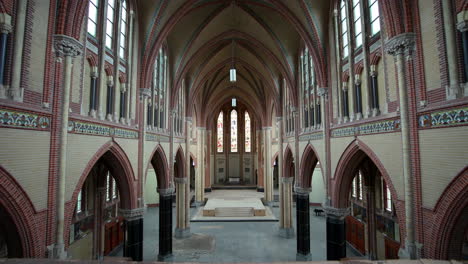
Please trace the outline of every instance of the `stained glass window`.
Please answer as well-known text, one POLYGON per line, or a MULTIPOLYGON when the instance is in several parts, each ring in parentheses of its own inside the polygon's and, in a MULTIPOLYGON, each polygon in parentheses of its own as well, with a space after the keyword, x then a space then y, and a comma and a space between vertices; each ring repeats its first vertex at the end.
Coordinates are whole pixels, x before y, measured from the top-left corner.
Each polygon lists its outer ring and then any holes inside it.
POLYGON ((358 176, 358 183, 359 187, 358 185, 359 191, 359 200, 362 200, 363 198, 363 189, 362 176, 361 171, 359 171, 358 176))
POLYGON ((219 117, 218 115, 217 126, 217 152, 223 152, 223 112, 220 112, 219 117))
POLYGON ((112 178, 112 197, 113 199, 117 198, 117 186, 114 178, 112 178))
POLYGON ((110 201, 111 197, 110 196, 110 174, 108 171, 106 178, 106 201, 110 201))
POLYGON ((385 208, 386 210, 391 212, 392 210, 392 202, 391 193, 389 188, 387 184, 385 184, 386 191, 385 189, 386 195, 386 201, 385 208))
POLYGON ((251 152, 251 122, 250 117, 248 113, 249 112, 245 112, 245 152, 251 152))
POLYGON ((356 177, 355 177, 352 182, 352 196, 355 197, 357 196, 357 188, 356 181, 356 177))
POLYGON ((236 110, 232 110, 231 113, 231 152, 237 152, 238 150, 238 145, 237 124, 238 120, 237 116, 237 112, 236 110))
POLYGON ((82 212, 82 191, 81 189, 78 195, 77 203, 77 207, 76 212, 78 213, 82 212))

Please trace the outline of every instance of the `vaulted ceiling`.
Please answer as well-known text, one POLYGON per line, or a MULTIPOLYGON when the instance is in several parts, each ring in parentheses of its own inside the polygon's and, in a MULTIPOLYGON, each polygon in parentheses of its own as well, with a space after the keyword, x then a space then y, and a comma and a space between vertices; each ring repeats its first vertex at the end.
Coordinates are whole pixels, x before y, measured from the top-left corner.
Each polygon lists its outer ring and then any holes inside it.
MULTIPOLYGON (((313 52, 316 64, 325 65, 326 32, 331 1, 325 0, 192 0, 139 0, 138 5, 139 28, 144 71, 142 78, 143 85, 149 80, 148 76, 157 51, 162 45, 166 45, 170 64, 170 83, 174 93, 185 83, 192 103, 197 117, 203 120, 215 117, 207 114, 214 112, 229 98, 234 96, 250 107, 256 118, 264 120, 271 116, 272 105, 278 102, 283 79, 288 87, 295 93, 298 55, 303 46, 307 45, 313 52), (237 73, 237 82, 229 83, 229 70, 234 63, 237 73)), ((317 73, 326 79, 326 74, 317 73)))

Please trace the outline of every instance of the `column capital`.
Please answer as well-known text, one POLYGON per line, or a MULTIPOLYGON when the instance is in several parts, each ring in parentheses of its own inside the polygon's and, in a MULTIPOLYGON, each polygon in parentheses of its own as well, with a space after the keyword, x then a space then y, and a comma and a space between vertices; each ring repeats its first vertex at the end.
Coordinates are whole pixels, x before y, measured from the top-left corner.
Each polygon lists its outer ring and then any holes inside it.
POLYGON ((348 215, 350 214, 350 208, 338 208, 326 206, 324 206, 323 209, 324 210, 326 215, 334 218, 343 219, 348 215))
POLYGON ((377 65, 373 64, 374 65, 370 65, 370 76, 374 77, 377 76, 377 65))
POLYGON ((151 92, 149 88, 140 88, 140 96, 143 97, 149 97, 151 96, 151 92))
POLYGON ((282 116, 278 116, 277 118, 276 116, 276 121, 279 122, 280 122, 284 119, 283 118, 282 116))
POLYGON ((121 83, 120 86, 120 90, 123 94, 124 93, 127 91, 126 86, 126 84, 125 83, 121 83))
POLYGON ((317 91, 318 95, 321 97, 325 96, 325 98, 328 94, 328 87, 319 87, 317 91))
POLYGON ((385 51, 392 56, 403 55, 407 53, 411 54, 415 47, 416 35, 416 34, 412 32, 407 32, 409 33, 403 33, 393 37, 386 42, 385 47, 385 51))
POLYGON ((187 117, 189 116, 185 117, 186 122, 188 123, 192 123, 192 117, 187 117))
POLYGON ((57 55, 58 56, 65 56, 65 57, 69 56, 73 57, 80 56, 83 52, 83 44, 74 38, 69 36, 59 34, 55 34, 57 35, 54 35, 54 48, 57 55))
POLYGON ((298 186, 294 186, 294 190, 297 195, 302 196, 308 196, 311 191, 311 188, 300 187, 298 186))
POLYGON ((91 78, 97 78, 98 76, 98 70, 97 66, 93 66, 92 65, 90 74, 91 78))
POLYGON ((174 192, 174 187, 168 187, 170 188, 162 189, 158 189, 158 192, 160 196, 171 196, 174 192))
POLYGON ((292 183, 294 181, 294 177, 281 177, 281 182, 284 183, 292 183))
POLYGON ((464 21, 459 21, 457 24, 457 28, 460 32, 464 32, 468 31, 468 20, 462 20, 464 21))
POLYGON ((176 183, 183 184, 187 184, 188 182, 188 178, 186 177, 175 177, 174 180, 176 183))
POLYGON ((113 86, 114 85, 114 81, 113 76, 107 76, 107 85, 109 86, 113 86))
POLYGON ((123 217, 125 220, 130 221, 131 221, 143 218, 143 214, 144 215, 146 211, 146 207, 139 207, 141 208, 127 209, 123 209, 119 208, 118 213, 119 211, 119 215, 123 217))
POLYGON ((343 81, 342 84, 342 89, 344 92, 348 91, 348 82, 347 81, 343 81))
POLYGON ((270 126, 265 126, 267 127, 262 127, 262 130, 272 130, 272 127, 270 126))
POLYGON ((5 13, 0 13, 0 32, 6 34, 10 33, 12 32, 11 17, 9 14, 5 13))

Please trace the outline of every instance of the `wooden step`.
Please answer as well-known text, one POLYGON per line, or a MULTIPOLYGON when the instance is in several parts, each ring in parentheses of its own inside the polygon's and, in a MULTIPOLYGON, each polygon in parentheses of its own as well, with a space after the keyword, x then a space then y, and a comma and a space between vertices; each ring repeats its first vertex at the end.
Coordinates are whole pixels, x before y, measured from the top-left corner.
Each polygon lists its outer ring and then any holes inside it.
POLYGON ((254 216, 254 209, 251 207, 219 207, 215 208, 215 216, 218 217, 250 217, 254 216))

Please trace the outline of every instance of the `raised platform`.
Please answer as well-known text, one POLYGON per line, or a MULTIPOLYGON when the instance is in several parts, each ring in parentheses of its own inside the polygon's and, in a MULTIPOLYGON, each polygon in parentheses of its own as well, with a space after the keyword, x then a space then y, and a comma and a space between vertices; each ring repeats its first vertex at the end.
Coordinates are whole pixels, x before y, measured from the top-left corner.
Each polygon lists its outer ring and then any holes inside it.
POLYGON ((231 183, 229 184, 214 184, 211 186, 212 190, 256 190, 257 188, 257 186, 252 184, 245 184, 231 183))

